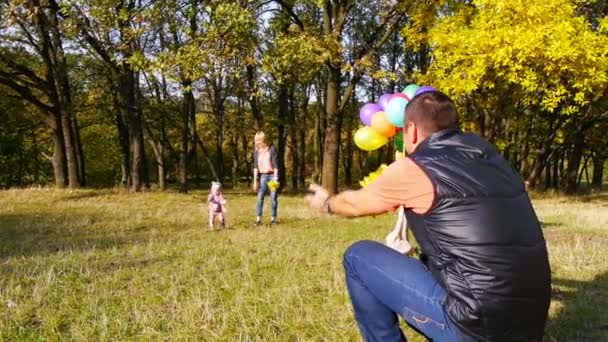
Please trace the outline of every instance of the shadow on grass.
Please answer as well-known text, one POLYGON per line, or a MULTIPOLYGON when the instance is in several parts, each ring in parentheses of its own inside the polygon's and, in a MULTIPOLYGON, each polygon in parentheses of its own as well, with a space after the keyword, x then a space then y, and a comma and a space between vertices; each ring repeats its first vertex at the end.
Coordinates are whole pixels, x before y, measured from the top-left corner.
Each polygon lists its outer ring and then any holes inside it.
POLYGON ((577 281, 568 279, 552 279, 552 301, 560 301, 564 305, 556 316, 549 319, 545 341, 573 341, 577 342, 608 341, 608 271, 604 271, 588 282, 577 281))
POLYGON ((104 219, 103 217, 95 218, 91 215, 72 213, 70 215, 69 221, 78 221, 78 224, 68 224, 65 215, 55 215, 47 213, 24 215, 9 214, 0 216, 0 259, 23 256, 46 255, 77 250, 104 249, 119 247, 126 244, 131 244, 147 240, 146 235, 134 230, 123 232, 112 231, 108 232, 98 229, 91 228, 94 223, 104 219))
POLYGON ((577 201, 587 203, 597 204, 604 205, 608 205, 608 191, 596 192, 592 192, 589 190, 583 190, 575 194, 568 194, 558 191, 548 190, 550 191, 534 191, 529 193, 531 198, 534 200, 551 199, 556 201, 559 203, 569 203, 573 201, 577 201))
POLYGON ((108 194, 110 192, 98 190, 94 191, 89 190, 87 191, 79 191, 72 193, 69 194, 62 198, 62 200, 67 201, 86 199, 93 198, 108 194))
POLYGON ((548 221, 542 221, 540 222, 542 229, 549 229, 556 228, 560 228, 564 226, 564 224, 560 222, 548 221))
POLYGON ((581 196, 580 198, 582 202, 590 203, 607 204, 608 204, 608 192, 601 192, 603 193, 598 193, 581 196))

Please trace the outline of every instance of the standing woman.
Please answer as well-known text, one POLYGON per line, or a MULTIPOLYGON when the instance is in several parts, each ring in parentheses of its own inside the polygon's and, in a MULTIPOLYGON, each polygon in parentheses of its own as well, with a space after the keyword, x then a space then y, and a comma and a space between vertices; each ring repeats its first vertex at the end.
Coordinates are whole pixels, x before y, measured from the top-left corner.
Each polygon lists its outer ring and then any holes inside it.
POLYGON ((268 186, 268 182, 272 180, 278 181, 277 153, 275 148, 268 141, 264 132, 260 131, 255 134, 254 141, 255 145, 254 158, 254 177, 253 190, 258 192, 256 209, 257 211, 256 225, 261 224, 261 219, 263 212, 264 198, 268 190, 270 192, 271 202, 271 224, 276 224, 277 220, 278 196, 277 192, 268 186), (258 182, 259 175, 259 184, 258 182))

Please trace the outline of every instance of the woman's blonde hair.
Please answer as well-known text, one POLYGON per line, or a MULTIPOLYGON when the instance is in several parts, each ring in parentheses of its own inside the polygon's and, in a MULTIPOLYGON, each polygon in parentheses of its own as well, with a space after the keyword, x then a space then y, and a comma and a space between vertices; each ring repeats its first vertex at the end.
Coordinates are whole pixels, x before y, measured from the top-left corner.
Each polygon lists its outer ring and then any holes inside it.
POLYGON ((263 131, 259 131, 255 133, 254 140, 259 139, 261 139, 264 144, 268 145, 267 137, 263 131))

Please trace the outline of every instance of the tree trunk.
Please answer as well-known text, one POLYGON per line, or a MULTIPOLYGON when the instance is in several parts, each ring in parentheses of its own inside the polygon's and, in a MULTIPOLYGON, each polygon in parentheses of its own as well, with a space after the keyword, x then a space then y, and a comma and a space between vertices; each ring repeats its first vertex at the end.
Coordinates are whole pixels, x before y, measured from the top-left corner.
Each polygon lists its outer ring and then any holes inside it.
POLYGON ((566 173, 565 162, 567 153, 565 148, 563 148, 559 166, 560 182, 560 188, 564 189, 565 188, 566 180, 566 173))
POLYGON ((290 123, 289 146, 292 163, 291 182, 291 186, 294 190, 299 188, 299 178, 300 166, 301 162, 299 158, 299 147, 302 143, 299 139, 298 129, 296 127, 296 121, 290 123))
POLYGON ((346 142, 344 148, 344 177, 345 185, 350 188, 353 183, 353 176, 352 172, 353 164, 353 136, 352 132, 353 128, 352 125, 354 118, 349 114, 346 119, 345 130, 346 128, 346 142))
POLYGON ((556 151, 554 152, 553 163, 553 177, 551 187, 556 190, 560 189, 559 188, 559 176, 560 178, 559 169, 559 164, 561 157, 561 149, 560 151, 556 151))
POLYGON ((161 144, 161 146, 159 146, 161 151, 160 150, 159 160, 157 160, 157 166, 158 180, 159 190, 161 191, 165 191, 166 189, 166 178, 164 160, 164 148, 161 144))
POLYGON ((67 64, 62 44, 57 17, 57 12, 59 8, 55 1, 51 0, 50 12, 48 17, 49 21, 49 28, 52 45, 50 52, 52 52, 51 60, 55 63, 53 69, 57 92, 62 113, 62 120, 64 132, 64 137, 66 145, 66 157, 68 165, 68 175, 71 188, 78 188, 84 185, 84 172, 83 153, 80 144, 79 128, 76 124, 73 110, 67 64))
POLYGON ((143 138, 143 133, 141 127, 141 118, 138 114, 134 114, 133 121, 134 127, 133 136, 133 149, 132 172, 132 191, 138 192, 144 190, 146 176, 145 175, 144 163, 145 161, 145 150, 143 138))
POLYGON ((81 187, 79 174, 74 134, 74 130, 72 126, 72 108, 70 90, 66 63, 61 41, 61 37, 58 27, 57 15, 58 7, 54 0, 50 0, 47 6, 42 7, 38 0, 35 0, 30 3, 34 8, 32 19, 38 33, 39 44, 40 46, 38 50, 43 60, 46 71, 46 77, 49 88, 49 99, 53 104, 61 119, 61 128, 63 132, 63 138, 68 180, 68 184, 70 188, 77 188, 81 187), (48 8, 48 16, 46 11, 48 8))
MULTIPOLYGON (((196 120, 196 104, 193 94, 191 100, 191 105, 189 109, 190 131, 189 136, 188 151, 187 162, 190 167, 186 169, 193 175, 195 179, 200 181, 201 177, 201 173, 198 160, 197 146, 198 134, 196 120)), ((187 180, 187 174, 186 177, 187 180)))
POLYGON ((548 191, 551 187, 553 182, 552 179, 553 179, 551 163, 554 158, 555 158, 555 154, 553 154, 553 157, 547 161, 547 165, 545 168, 545 180, 544 189, 548 191))
POLYGON ((321 175, 323 162, 323 147, 324 133, 322 129, 322 123, 324 115, 322 111, 318 109, 316 112, 315 121, 315 128, 314 132, 315 144, 315 165, 313 179, 315 183, 320 183, 321 179, 321 175))
POLYGON ((580 131, 576 133, 572 148, 568 157, 568 163, 566 173, 566 185, 565 189, 566 193, 571 194, 575 194, 578 189, 577 178, 581 160, 584 150, 584 131, 580 131))
POLYGON ((77 162, 78 166, 78 170, 79 182, 82 187, 86 186, 85 160, 84 155, 78 122, 75 115, 72 115, 72 123, 71 127, 72 127, 75 140, 74 141, 75 145, 77 162))
POLYGON ((58 188, 63 188, 68 185, 67 167, 66 163, 65 148, 62 125, 60 115, 53 113, 49 113, 47 121, 52 131, 53 149, 53 155, 51 161, 52 161, 55 183, 58 188))
POLYGON ((241 137, 240 138, 241 143, 245 162, 244 161, 246 171, 247 181, 247 185, 250 186, 251 184, 251 178, 253 167, 253 156, 249 154, 248 150, 249 142, 248 138, 245 133, 242 133, 241 137))
MULTIPOLYGON (((582 180, 583 175, 588 172, 587 169, 588 162, 590 158, 589 156, 585 156, 584 158, 583 156, 583 163, 578 176, 577 179, 577 188, 581 188, 580 187, 582 180)), ((588 180, 588 175, 587 177, 587 182, 588 180)))
POLYGON ((223 132, 224 110, 224 105, 220 90, 221 87, 216 87, 214 90, 214 109, 216 121, 216 149, 217 155, 216 164, 216 168, 218 175, 218 181, 223 183, 225 174, 224 170, 223 145, 223 132))
POLYGON ((238 133, 233 128, 231 135, 231 139, 230 146, 232 154, 232 164, 231 173, 232 187, 237 189, 238 183, 238 171, 239 163, 238 140, 238 133))
POLYGON ((315 136, 315 168, 313 178, 314 183, 321 183, 321 178, 323 163, 323 159, 325 136, 327 124, 325 108, 324 107, 324 99, 326 99, 326 93, 321 84, 321 80, 319 79, 316 85, 317 103, 316 109, 314 138, 315 136))
POLYGON ((295 86, 292 86, 289 92, 289 118, 288 122, 289 126, 289 148, 291 160, 292 161, 291 168, 291 189, 298 189, 299 185, 298 182, 300 163, 298 149, 298 145, 302 143, 298 141, 299 136, 297 126, 299 122, 297 112, 297 106, 295 96, 295 86))
POLYGON ((339 151, 341 136, 342 114, 339 110, 340 96, 340 84, 341 72, 339 67, 330 66, 327 84, 326 104, 327 126, 327 130, 325 136, 325 142, 323 159, 322 180, 323 187, 332 194, 338 193, 338 173, 339 151))
POLYGON ((306 164, 307 166, 306 157, 306 129, 303 124, 299 131, 298 159, 300 160, 299 166, 297 171, 298 175, 298 187, 303 189, 306 185, 306 164))
POLYGON ((536 189, 537 182, 547 164, 547 159, 551 156, 552 152, 552 146, 557 132, 561 124, 553 119, 550 119, 550 131, 547 136, 543 139, 539 148, 535 162, 531 172, 527 179, 527 187, 530 189, 536 189))
POLYGON ((144 128, 147 134, 146 136, 149 143, 152 148, 155 158, 157 169, 158 182, 158 186, 160 191, 164 191, 166 188, 165 176, 164 149, 164 143, 163 145, 164 137, 164 121, 161 115, 160 126, 161 126, 159 140, 155 141, 151 130, 144 120, 144 128))
POLYGON ((538 179, 541 175, 545 167, 547 159, 550 153, 549 149, 545 145, 539 152, 532 168, 532 170, 529 175, 526 182, 529 189, 535 189, 537 184, 538 179))
POLYGON ((298 143, 299 141, 298 150, 298 157, 299 163, 297 171, 298 177, 298 187, 304 188, 306 186, 305 182, 306 172, 306 147, 307 143, 306 139, 308 108, 309 97, 307 96, 302 105, 300 118, 298 122, 298 132, 299 136, 298 143))
POLYGON ((254 119, 254 126, 256 131, 261 131, 263 127, 263 117, 261 112, 259 103, 258 98, 258 88, 256 78, 256 73, 253 65, 247 65, 246 69, 246 73, 249 90, 249 94, 248 98, 254 119))
POLYGON ((74 141, 71 119, 68 112, 61 110, 62 125, 66 155, 67 164, 68 170, 68 182, 70 189, 79 188, 79 179, 78 166, 74 141))
POLYGON ((289 91, 284 83, 279 86, 278 100, 279 102, 278 118, 277 157, 277 166, 279 170, 278 174, 280 185, 280 190, 284 187, 286 179, 285 166, 285 157, 287 138, 286 129, 285 125, 288 119, 289 113, 289 91))
POLYGON ((144 172, 144 156, 145 150, 143 136, 142 119, 138 104, 136 91, 138 80, 137 74, 135 73, 127 67, 123 76, 125 93, 123 93, 124 99, 130 120, 131 138, 133 153, 131 174, 132 178, 131 191, 139 192, 144 189, 144 183, 145 179, 144 172))
POLYGON ((593 165, 592 190, 594 192, 601 192, 603 187, 603 177, 604 165, 606 157, 605 153, 595 152, 593 160, 593 165))
MULTIPOLYGON (((131 184, 130 161, 130 153, 129 132, 127 124, 126 126, 126 121, 121 113, 117 113, 115 116, 115 122, 118 132, 120 149, 121 157, 121 185, 126 188, 130 188, 131 184)), ((120 105, 116 105, 116 110, 120 111, 119 106, 120 105)))
POLYGON ((189 160, 188 156, 189 140, 189 126, 191 109, 194 105, 194 98, 191 89, 191 82, 187 80, 182 83, 183 91, 183 95, 181 115, 182 126, 181 129, 181 146, 179 154, 179 180, 180 186, 179 193, 187 193, 188 191, 187 177, 189 160))

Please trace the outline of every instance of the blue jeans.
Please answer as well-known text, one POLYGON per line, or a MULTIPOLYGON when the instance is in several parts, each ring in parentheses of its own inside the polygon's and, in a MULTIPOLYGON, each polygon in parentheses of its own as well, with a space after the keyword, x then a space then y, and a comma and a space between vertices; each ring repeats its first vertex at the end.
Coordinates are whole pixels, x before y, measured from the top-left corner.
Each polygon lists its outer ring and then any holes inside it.
POLYGON ((354 309, 355 317, 362 335, 366 341, 407 341, 400 328, 397 314, 404 318, 407 324, 431 340, 438 341, 476 341, 461 332, 449 319, 444 306, 446 291, 419 260, 406 256, 384 245, 374 241, 359 241, 348 248, 344 256, 344 265, 348 289, 354 309))
POLYGON ((257 211, 257 216, 261 217, 263 213, 264 199, 266 192, 270 191, 271 203, 272 207, 271 208, 271 215, 273 218, 277 218, 278 199, 278 195, 276 191, 271 191, 268 186, 268 181, 272 180, 273 174, 261 174, 260 181, 257 198, 257 203, 256 207, 257 211))

